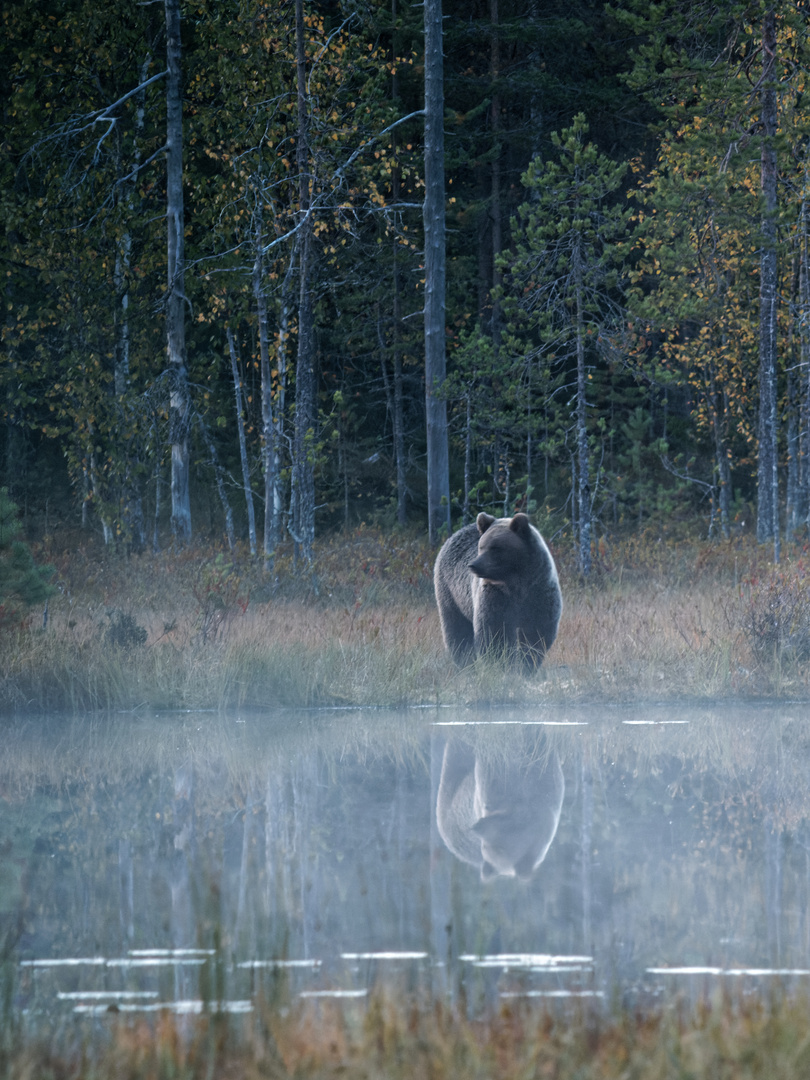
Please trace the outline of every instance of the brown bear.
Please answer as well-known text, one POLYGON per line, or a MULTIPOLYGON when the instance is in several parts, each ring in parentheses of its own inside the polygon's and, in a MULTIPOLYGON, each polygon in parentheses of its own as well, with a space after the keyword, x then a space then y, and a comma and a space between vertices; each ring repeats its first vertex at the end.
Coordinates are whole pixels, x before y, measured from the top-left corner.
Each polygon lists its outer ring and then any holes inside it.
POLYGON ((563 604, 555 564, 542 537, 523 512, 502 520, 481 512, 475 524, 464 527, 448 539, 439 551, 434 568, 434 585, 445 645, 457 663, 463 665, 491 650, 499 652, 531 669, 539 666, 556 636, 563 604))

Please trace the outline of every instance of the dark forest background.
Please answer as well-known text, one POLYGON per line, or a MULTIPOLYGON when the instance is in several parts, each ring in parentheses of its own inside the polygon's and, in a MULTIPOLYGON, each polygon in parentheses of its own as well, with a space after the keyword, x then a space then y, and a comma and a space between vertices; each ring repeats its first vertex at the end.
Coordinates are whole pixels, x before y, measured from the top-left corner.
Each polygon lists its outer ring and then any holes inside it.
MULTIPOLYGON (((424 9, 398 0, 308 3, 210 0, 180 4, 179 60, 182 127, 182 230, 171 233, 178 202, 170 180, 172 76, 166 41, 172 3, 72 0, 33 4, 8 0, 1 15, 3 348, 0 354, 0 474, 32 537, 79 525, 132 550, 171 544, 173 455, 187 452, 190 517, 187 535, 247 541, 270 562, 277 543, 297 536, 301 500, 311 501, 317 535, 363 523, 424 529, 426 520, 423 167, 424 9)), ((505 514, 525 508, 545 533, 572 537, 584 570, 601 535, 653 525, 718 536, 755 526, 761 543, 806 533, 810 504, 810 271, 807 206, 810 184, 806 86, 810 41, 806 3, 603 3, 599 0, 444 0, 447 383, 452 527, 484 509, 505 514)))

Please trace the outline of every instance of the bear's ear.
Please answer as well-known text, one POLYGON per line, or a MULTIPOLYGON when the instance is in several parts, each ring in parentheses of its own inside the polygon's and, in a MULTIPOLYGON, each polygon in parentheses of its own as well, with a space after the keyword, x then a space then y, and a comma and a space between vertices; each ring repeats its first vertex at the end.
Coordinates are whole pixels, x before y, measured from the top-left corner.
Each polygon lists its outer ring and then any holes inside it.
POLYGON ((526 514, 522 513, 518 513, 513 516, 510 525, 510 529, 519 535, 522 536, 528 535, 530 528, 529 520, 526 514))
POLYGON ((480 535, 482 534, 494 523, 496 519, 487 513, 481 512, 477 517, 477 524, 480 535))

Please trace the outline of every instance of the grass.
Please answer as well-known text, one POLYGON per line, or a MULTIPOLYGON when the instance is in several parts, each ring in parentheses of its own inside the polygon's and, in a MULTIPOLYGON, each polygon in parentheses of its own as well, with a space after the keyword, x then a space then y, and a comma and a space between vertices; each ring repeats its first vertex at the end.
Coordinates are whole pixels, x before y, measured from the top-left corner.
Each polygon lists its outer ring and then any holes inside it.
POLYGON ((810 690, 810 614, 803 549, 794 546, 778 569, 769 566, 769 552, 744 537, 726 543, 668 542, 653 536, 636 536, 610 546, 600 543, 593 580, 582 583, 565 547, 557 551, 565 605, 558 638, 539 676, 524 679, 487 662, 459 672, 444 654, 432 590, 433 552, 422 542, 366 530, 321 543, 312 568, 293 567, 290 553, 279 556, 275 581, 267 578, 254 560, 198 547, 176 554, 119 559, 91 546, 37 553, 57 566, 58 595, 50 601, 47 628, 38 615, 0 638, 0 712, 25 712, 191 708, 288 707, 330 705, 377 706, 484 703, 533 704, 564 701, 752 697, 807 697, 810 690))
POLYGON ((151 1022, 120 1019, 112 1015, 97 1026, 93 1045, 75 1036, 54 1044, 31 1042, 23 1049, 11 1034, 0 1046, 0 1072, 5 1076, 26 1077, 179 1080, 213 1077, 229 1080, 273 1078, 373 1080, 422 1077, 432 1080, 513 1080, 548 1077, 557 1080, 663 1080, 688 1078, 789 1080, 808 1075, 810 1056, 806 999, 782 999, 767 1005, 752 1001, 717 999, 688 1009, 675 1004, 639 1013, 624 1010, 610 1016, 578 1007, 547 1010, 518 1006, 504 1007, 474 1021, 441 1003, 395 1002, 376 994, 363 1006, 308 1005, 283 1013, 268 1006, 258 1008, 240 1036, 232 1023, 214 1014, 189 1021, 164 1014, 151 1022))

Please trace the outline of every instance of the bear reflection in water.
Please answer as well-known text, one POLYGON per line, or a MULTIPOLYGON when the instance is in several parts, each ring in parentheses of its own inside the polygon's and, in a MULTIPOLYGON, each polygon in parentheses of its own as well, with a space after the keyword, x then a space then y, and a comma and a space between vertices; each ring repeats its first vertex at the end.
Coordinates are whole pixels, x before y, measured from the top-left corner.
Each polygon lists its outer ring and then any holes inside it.
POLYGON ((484 882, 500 875, 527 880, 544 860, 557 831, 564 795, 564 779, 557 752, 546 748, 543 753, 513 746, 511 754, 484 744, 475 748, 463 739, 451 737, 444 748, 436 808, 438 831, 450 851, 460 859, 478 868, 484 882))

